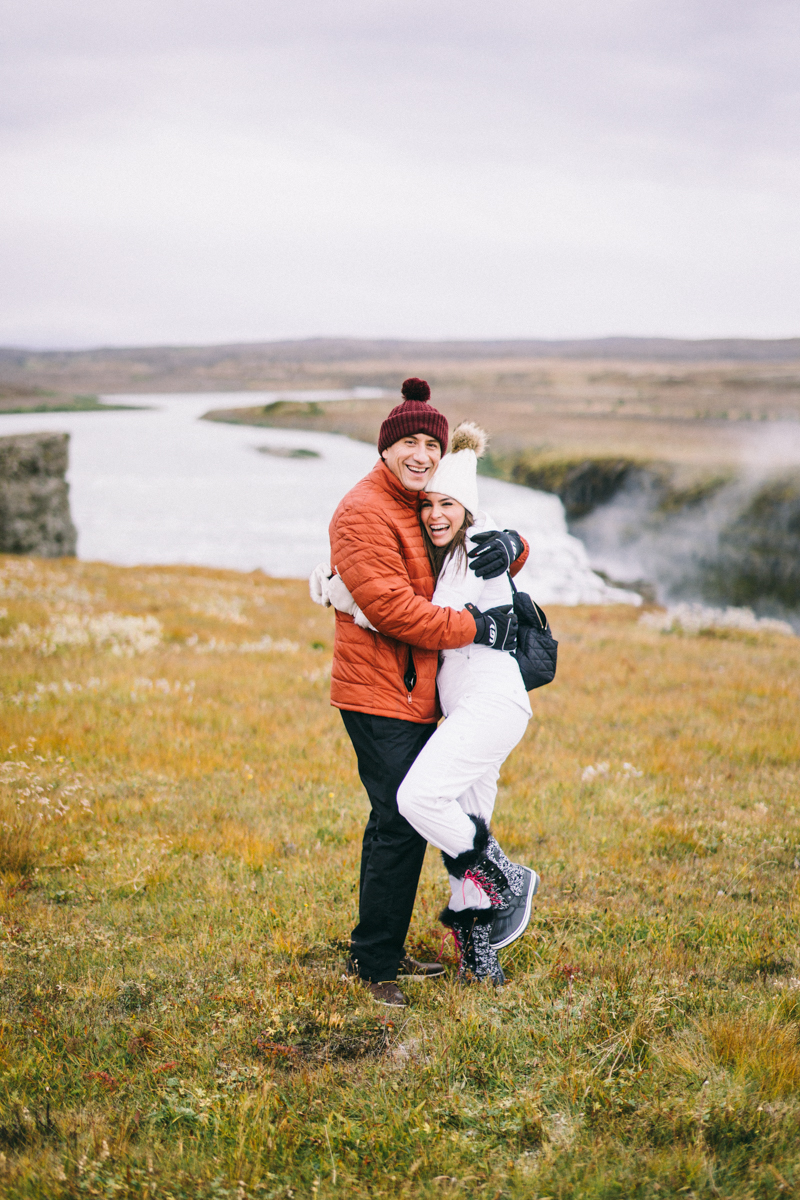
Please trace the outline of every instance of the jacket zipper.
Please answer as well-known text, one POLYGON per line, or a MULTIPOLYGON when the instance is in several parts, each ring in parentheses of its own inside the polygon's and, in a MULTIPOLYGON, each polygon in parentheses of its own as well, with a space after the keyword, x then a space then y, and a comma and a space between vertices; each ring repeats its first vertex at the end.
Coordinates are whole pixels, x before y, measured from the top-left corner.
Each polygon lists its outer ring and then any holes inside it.
POLYGON ((406 669, 403 677, 403 681, 407 690, 407 700, 410 705, 413 701, 412 693, 417 681, 417 674, 411 646, 408 646, 408 656, 406 669))

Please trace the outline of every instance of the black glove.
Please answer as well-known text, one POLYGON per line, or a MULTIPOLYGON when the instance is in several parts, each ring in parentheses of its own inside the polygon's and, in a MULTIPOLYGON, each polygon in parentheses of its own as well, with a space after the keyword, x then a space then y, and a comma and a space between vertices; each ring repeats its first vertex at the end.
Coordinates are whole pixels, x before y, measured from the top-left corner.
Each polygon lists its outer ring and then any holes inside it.
POLYGON ((482 644, 500 650, 515 652, 517 643, 518 621, 511 605, 501 606, 482 612, 473 604, 466 604, 466 608, 472 615, 476 623, 476 634, 473 640, 475 644, 482 644))
POLYGON ((468 554, 469 564, 474 573, 480 578, 487 580, 496 578, 508 571, 513 562, 519 557, 523 550, 523 543, 519 534, 511 529, 502 531, 489 531, 470 535, 475 547, 468 554))

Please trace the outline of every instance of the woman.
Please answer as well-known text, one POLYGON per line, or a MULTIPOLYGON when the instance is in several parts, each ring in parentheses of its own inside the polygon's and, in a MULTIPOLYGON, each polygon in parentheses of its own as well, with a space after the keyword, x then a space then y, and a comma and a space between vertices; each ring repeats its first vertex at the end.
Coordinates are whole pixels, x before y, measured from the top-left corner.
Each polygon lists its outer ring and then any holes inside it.
MULTIPOLYGON (((505 982, 496 951, 521 935, 529 919, 531 899, 539 884, 537 873, 509 861, 489 830, 501 765, 521 739, 532 713, 520 672, 513 655, 485 646, 473 644, 441 653, 437 681, 440 703, 445 719, 417 757, 398 791, 398 810, 418 832, 441 851, 450 878, 451 898, 440 919, 452 929, 460 950, 460 978, 505 982)), ((432 603, 460 610, 466 607, 484 612, 513 602, 508 576, 483 581, 469 569, 467 558, 475 536, 497 528, 487 514, 478 511, 477 460, 486 448, 486 434, 477 426, 465 421, 453 433, 451 452, 443 457, 421 499, 420 519, 436 582, 432 603)), ((327 597, 337 609, 350 613, 362 627, 372 628, 337 575, 323 586, 327 597)))

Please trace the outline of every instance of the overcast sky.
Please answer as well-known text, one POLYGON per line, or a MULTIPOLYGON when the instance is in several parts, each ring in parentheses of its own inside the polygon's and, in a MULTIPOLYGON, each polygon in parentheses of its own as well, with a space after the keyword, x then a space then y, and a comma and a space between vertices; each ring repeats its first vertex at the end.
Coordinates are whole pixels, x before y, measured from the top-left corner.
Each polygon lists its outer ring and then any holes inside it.
POLYGON ((0 102, 0 344, 63 347, 109 344, 195 343, 328 335, 423 337, 567 337, 615 334, 797 336, 800 332, 800 2, 794 0, 134 0, 2 0, 0 102))

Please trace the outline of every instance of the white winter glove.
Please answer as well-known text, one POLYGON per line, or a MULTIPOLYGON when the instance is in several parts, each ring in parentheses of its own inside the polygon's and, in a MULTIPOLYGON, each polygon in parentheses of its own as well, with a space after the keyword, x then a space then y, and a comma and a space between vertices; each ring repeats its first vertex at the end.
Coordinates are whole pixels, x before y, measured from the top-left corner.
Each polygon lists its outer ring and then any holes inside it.
POLYGON ((352 616, 356 625, 363 629, 378 632, 369 621, 357 605, 352 595, 340 576, 336 574, 326 581, 326 589, 329 601, 337 610, 348 614, 352 616))
POLYGON ((366 631, 378 632, 358 606, 354 604, 354 610, 352 614, 355 624, 366 631))
POLYGON ((309 590, 311 599, 316 603, 325 607, 331 607, 331 602, 328 593, 328 587, 331 576, 331 566, 327 563, 320 563, 312 572, 309 578, 309 590))

